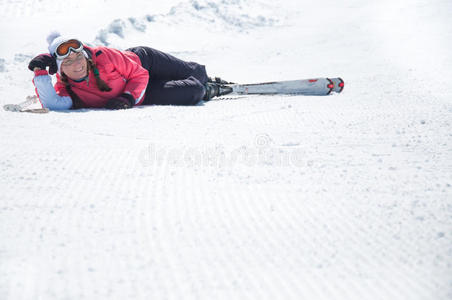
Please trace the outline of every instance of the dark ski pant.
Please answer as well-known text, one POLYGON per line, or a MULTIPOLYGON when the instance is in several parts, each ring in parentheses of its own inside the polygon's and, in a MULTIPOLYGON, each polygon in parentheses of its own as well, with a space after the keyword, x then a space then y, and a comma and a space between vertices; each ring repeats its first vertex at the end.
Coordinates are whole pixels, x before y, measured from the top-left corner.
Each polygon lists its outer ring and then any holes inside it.
POLYGON ((195 105, 204 97, 205 91, 205 84, 207 83, 208 77, 206 73, 205 66, 194 62, 187 62, 168 54, 152 48, 143 46, 126 49, 137 54, 141 61, 142 66, 149 71, 149 80, 144 99, 143 104, 172 105, 195 105))

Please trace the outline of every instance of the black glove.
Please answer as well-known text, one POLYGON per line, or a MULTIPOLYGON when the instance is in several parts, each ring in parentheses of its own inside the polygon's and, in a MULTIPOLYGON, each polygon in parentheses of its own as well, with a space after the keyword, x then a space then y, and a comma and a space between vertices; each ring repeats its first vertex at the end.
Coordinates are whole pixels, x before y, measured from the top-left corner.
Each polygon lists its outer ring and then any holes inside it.
POLYGON ((31 60, 28 66, 28 67, 32 72, 37 67, 43 70, 46 70, 46 67, 49 67, 49 74, 53 75, 54 74, 58 71, 57 63, 55 58, 49 54, 40 54, 31 60))
POLYGON ((131 95, 127 93, 123 93, 123 94, 109 100, 106 105, 105 108, 114 110, 123 109, 127 109, 133 107, 135 103, 135 100, 132 95, 131 95))

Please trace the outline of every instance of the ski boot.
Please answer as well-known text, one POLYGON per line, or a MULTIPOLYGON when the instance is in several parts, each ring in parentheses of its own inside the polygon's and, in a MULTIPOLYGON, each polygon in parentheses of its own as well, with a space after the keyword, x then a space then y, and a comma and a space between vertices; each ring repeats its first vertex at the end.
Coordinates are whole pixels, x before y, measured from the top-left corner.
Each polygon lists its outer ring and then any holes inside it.
POLYGON ((219 97, 233 92, 233 88, 225 84, 212 82, 207 82, 205 86, 206 90, 205 97, 204 95, 203 101, 209 101, 214 97, 219 97))

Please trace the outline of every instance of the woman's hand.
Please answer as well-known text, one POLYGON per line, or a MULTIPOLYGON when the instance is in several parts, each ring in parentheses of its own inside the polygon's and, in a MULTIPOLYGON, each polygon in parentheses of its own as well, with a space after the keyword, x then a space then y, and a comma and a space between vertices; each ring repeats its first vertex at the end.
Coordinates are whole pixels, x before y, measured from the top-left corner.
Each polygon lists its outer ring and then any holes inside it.
POLYGON ((41 54, 32 59, 29 64, 28 67, 31 71, 35 71, 37 67, 38 68, 42 70, 45 70, 48 66, 49 68, 49 74, 53 75, 54 74, 58 71, 57 63, 55 58, 49 54, 41 54))
POLYGON ((133 107, 135 103, 135 101, 132 95, 125 93, 122 94, 109 100, 106 105, 105 108, 114 110, 123 109, 127 109, 133 107))

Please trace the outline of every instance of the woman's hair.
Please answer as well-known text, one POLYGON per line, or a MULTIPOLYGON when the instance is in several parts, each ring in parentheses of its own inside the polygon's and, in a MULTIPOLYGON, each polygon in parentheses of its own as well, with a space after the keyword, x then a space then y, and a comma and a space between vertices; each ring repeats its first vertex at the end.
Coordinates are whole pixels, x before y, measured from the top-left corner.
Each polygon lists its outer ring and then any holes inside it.
MULTIPOLYGON (((79 96, 73 91, 70 83, 69 82, 67 75, 62 72, 61 73, 61 80, 65 86, 65 87, 73 102, 72 109, 78 109, 86 107, 85 103, 81 100, 79 96)), ((95 63, 94 63, 92 59, 87 59, 88 65, 88 77, 90 72, 92 69, 95 76, 97 86, 100 91, 107 92, 112 90, 105 81, 103 81, 100 77, 100 75, 95 63)))

